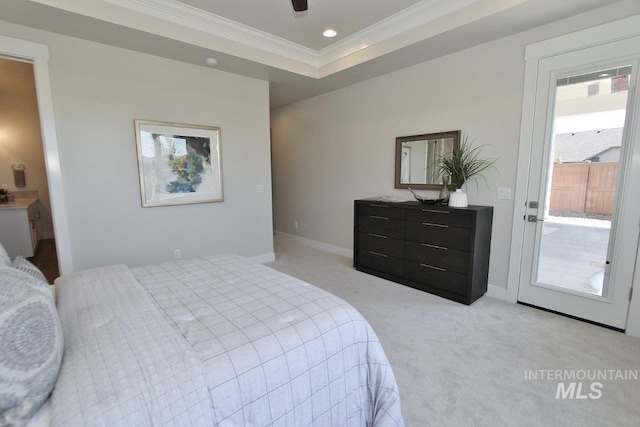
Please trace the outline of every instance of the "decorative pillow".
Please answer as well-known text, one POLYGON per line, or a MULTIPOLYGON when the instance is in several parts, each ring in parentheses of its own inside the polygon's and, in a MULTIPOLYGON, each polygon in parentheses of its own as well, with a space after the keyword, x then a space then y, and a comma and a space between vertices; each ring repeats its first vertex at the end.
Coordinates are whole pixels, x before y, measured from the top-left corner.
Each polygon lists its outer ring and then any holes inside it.
POLYGON ((48 281, 42 272, 38 268, 25 258, 22 256, 17 256, 13 261, 12 266, 17 269, 26 273, 40 280, 48 285, 48 281))
POLYGON ((0 266, 11 266, 11 260, 8 254, 0 242, 0 266))
POLYGON ((38 279, 22 271, 9 267, 2 266, 0 270, 0 425, 22 425, 34 414, 45 401, 51 392, 56 382, 61 363, 63 351, 62 329, 50 290, 38 279))

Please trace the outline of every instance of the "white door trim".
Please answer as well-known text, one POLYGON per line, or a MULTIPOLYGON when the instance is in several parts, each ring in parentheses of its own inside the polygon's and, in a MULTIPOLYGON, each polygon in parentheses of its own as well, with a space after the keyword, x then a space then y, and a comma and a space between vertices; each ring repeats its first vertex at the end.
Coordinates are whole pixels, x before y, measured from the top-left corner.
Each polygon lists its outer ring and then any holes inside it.
POLYGON ((68 274, 74 271, 67 212, 65 201, 58 145, 56 131, 48 64, 49 58, 48 47, 45 45, 3 36, 0 36, 0 55, 33 63, 37 96, 45 158, 45 162, 51 202, 53 223, 58 257, 59 268, 61 274, 68 274))
MULTIPOLYGON (((517 302, 520 279, 525 227, 524 217, 527 212, 525 207, 529 177, 529 161, 533 144, 534 115, 538 80, 539 64, 541 59, 633 37, 640 35, 640 14, 548 40, 529 45, 525 48, 525 58, 526 62, 520 139, 517 169, 517 179, 515 189, 512 234, 507 289, 507 301, 517 302)), ((630 303, 626 332, 629 335, 640 337, 640 295, 637 295, 630 303)), ((640 256, 636 260, 636 271, 634 283, 640 284, 640 256)), ((633 158, 632 168, 640 168, 640 159, 633 158)))

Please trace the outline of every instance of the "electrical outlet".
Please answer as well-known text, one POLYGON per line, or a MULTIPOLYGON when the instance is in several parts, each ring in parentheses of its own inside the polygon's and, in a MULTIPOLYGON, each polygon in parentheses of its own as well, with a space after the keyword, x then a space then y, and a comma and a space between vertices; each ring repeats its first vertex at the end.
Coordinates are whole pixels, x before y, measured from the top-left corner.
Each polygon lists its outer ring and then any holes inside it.
POLYGON ((174 252, 174 258, 177 259, 181 259, 181 249, 175 249, 174 252))
POLYGON ((261 184, 258 184, 256 187, 256 192, 259 193, 265 193, 265 186, 261 184))

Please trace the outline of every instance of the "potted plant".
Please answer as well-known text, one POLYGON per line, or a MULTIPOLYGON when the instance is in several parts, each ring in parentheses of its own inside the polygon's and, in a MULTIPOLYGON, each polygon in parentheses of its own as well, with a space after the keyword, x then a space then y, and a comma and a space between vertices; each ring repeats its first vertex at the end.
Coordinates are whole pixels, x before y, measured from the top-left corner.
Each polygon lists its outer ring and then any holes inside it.
POLYGON ((450 194, 449 202, 449 206, 456 207, 464 207, 468 206, 468 199, 462 188, 464 184, 471 181, 476 182, 480 179, 486 180, 483 174, 486 170, 493 166, 497 159, 481 157, 480 152, 484 146, 471 147, 467 137, 465 134, 458 150, 454 150, 450 155, 444 155, 438 158, 436 162, 436 169, 439 177, 443 177, 450 176, 452 184, 456 186, 456 192, 450 194))

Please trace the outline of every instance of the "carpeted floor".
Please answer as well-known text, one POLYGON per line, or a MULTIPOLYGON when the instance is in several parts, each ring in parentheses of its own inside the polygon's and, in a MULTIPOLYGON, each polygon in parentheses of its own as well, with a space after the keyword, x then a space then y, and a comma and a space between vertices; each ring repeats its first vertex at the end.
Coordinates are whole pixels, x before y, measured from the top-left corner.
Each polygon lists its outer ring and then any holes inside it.
POLYGON ((483 297, 469 307, 354 270, 351 259, 314 249, 278 234, 275 239, 276 261, 267 265, 324 289, 348 301, 366 317, 380 338, 393 368, 400 390, 404 419, 407 426, 441 425, 446 426, 480 425, 485 426, 515 425, 522 426, 610 426, 640 425, 640 340, 614 331, 520 305, 483 297), (538 379, 526 379, 527 371, 562 370, 562 372, 537 372, 538 379), (565 398, 555 398, 559 387, 564 387, 565 398), (631 376, 635 373, 639 379, 615 379, 620 375, 631 376), (571 382, 575 382, 572 399, 571 382))

